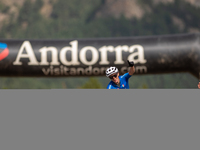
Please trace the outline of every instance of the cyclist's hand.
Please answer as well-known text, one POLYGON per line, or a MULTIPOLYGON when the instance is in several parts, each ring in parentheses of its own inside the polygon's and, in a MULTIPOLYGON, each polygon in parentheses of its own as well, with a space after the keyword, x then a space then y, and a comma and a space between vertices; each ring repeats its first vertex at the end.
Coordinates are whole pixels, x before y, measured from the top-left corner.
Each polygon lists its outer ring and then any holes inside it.
POLYGON ((128 59, 127 61, 130 67, 133 67, 134 66, 134 62, 132 60, 131 63, 128 59))

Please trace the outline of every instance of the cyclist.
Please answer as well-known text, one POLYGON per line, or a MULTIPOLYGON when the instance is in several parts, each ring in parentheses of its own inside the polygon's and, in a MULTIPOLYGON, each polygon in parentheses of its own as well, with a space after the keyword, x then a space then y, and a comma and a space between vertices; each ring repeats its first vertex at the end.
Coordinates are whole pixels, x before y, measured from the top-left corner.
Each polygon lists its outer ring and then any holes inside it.
POLYGON ((108 85, 107 88, 108 89, 129 89, 129 85, 128 81, 130 77, 134 74, 135 70, 134 63, 132 60, 130 63, 128 59, 127 61, 128 63, 130 68, 129 72, 128 72, 121 76, 119 76, 119 72, 117 68, 115 67, 111 67, 106 70, 106 76, 110 78, 111 80, 108 85))

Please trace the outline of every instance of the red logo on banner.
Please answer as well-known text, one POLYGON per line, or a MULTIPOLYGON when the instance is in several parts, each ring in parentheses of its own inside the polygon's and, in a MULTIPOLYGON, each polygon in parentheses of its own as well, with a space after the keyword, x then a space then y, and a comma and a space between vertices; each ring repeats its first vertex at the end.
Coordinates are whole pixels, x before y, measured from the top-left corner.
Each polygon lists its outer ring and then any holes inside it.
POLYGON ((7 48, 7 44, 3 43, 0 43, 0 49, 4 49, 3 50, 0 54, 0 60, 1 60, 7 57, 9 53, 9 49, 7 48))

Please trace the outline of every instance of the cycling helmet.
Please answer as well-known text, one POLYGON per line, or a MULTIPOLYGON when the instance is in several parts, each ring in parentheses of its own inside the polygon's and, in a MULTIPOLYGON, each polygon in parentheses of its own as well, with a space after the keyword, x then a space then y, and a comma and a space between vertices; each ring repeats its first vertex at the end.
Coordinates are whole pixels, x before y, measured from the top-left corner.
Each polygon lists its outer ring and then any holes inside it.
POLYGON ((107 69, 106 72, 106 76, 108 77, 113 74, 118 72, 118 69, 115 67, 111 67, 107 69))

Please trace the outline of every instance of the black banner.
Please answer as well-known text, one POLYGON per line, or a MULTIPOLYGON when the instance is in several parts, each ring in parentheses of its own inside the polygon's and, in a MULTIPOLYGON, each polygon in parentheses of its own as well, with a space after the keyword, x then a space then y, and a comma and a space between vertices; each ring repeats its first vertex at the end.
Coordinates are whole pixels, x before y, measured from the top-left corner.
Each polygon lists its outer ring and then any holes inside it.
POLYGON ((115 38, 105 38, 83 39, 71 39, 49 40, 37 39, 39 40, 27 39, 20 40, 14 39, 0 39, 0 76, 18 76, 37 77, 35 76, 46 77, 93 76, 105 76, 105 70, 110 66, 116 66, 122 74, 128 71, 129 67, 128 66, 127 59, 135 62, 135 67, 136 71, 135 74, 151 74, 164 73, 187 72, 191 73, 198 78, 200 69, 200 48, 199 41, 200 34, 178 34, 176 35, 146 36, 115 38))

